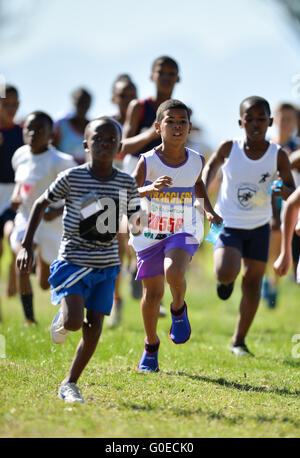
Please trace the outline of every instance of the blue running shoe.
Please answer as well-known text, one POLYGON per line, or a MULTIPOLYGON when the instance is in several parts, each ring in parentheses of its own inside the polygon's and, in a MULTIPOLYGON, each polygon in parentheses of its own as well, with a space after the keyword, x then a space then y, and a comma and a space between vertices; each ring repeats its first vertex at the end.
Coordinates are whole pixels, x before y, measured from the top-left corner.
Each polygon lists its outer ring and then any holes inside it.
POLYGON ((139 372, 157 372, 159 371, 158 358, 158 350, 152 353, 147 352, 144 348, 144 350, 142 356, 140 360, 137 368, 139 372))
POLYGON ((185 305, 184 310, 181 315, 177 316, 173 315, 172 310, 171 308, 171 310, 172 324, 169 332, 169 336, 173 343, 178 344, 182 344, 189 340, 191 333, 191 327, 188 319, 186 303, 183 304, 185 305))

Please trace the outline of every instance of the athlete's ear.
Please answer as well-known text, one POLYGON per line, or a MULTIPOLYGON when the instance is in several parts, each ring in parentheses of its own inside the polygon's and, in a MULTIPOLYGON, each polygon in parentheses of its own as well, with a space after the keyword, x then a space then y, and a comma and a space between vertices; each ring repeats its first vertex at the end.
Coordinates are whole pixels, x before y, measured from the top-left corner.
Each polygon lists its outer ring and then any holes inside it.
POLYGON ((273 124, 273 118, 270 118, 269 125, 270 128, 273 124))
POLYGON ((241 118, 240 120, 239 118, 238 123, 241 128, 243 127, 242 122, 241 118))
POLYGON ((177 76, 177 82, 178 84, 181 80, 179 76, 177 76))
POLYGON ((188 134, 190 134, 190 133, 192 129, 192 124, 190 121, 189 126, 188 134))
POLYGON ((161 133, 160 125, 156 120, 154 124, 154 125, 156 133, 160 135, 161 133))
POLYGON ((88 145, 86 140, 83 141, 83 145, 85 152, 89 153, 87 152, 89 152, 88 145))

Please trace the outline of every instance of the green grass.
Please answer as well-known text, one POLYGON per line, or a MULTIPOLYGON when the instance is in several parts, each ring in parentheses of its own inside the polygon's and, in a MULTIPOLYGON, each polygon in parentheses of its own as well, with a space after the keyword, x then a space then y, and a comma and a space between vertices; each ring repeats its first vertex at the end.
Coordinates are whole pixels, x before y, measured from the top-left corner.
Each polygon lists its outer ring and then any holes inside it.
MULTIPOLYGON (((131 299, 124 281, 126 300, 123 324, 115 331, 105 326, 97 351, 79 381, 86 402, 83 406, 66 404, 57 398, 57 389, 70 365, 80 332, 70 334, 63 345, 57 346, 50 341, 49 327, 56 310, 49 302, 49 293, 40 291, 35 284, 35 308, 39 326, 34 328, 25 328, 18 298, 6 299, 4 295, 4 278, 1 283, 3 318, 0 330, 6 341, 6 358, 0 359, 0 437, 98 437, 115 438, 119 437, 182 438, 209 437, 300 437, 300 390, 299 379, 300 359, 292 358, 292 335, 300 334, 299 315, 299 287, 288 279, 282 281, 278 307, 271 311, 261 304, 247 341, 256 358, 236 358, 228 350, 237 315, 240 292, 238 283, 232 297, 225 303, 218 300, 215 293, 215 284, 212 274, 211 249, 208 245, 197 254, 189 270, 187 300, 192 328, 191 340, 184 345, 175 346, 168 337, 170 317, 159 320, 159 332, 161 343, 159 359, 161 371, 157 374, 138 374, 136 367, 142 351, 144 335, 139 303, 131 299)), ((171 298, 167 290, 164 301, 167 306, 171 298)), ((4 273, 7 262, 6 257, 3 261, 4 273)))

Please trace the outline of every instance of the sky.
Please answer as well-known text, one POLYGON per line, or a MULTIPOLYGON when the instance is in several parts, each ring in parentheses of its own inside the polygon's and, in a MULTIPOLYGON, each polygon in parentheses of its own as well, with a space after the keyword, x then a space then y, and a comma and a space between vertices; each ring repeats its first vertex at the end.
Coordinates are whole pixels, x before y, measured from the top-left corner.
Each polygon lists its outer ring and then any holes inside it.
POLYGON ((111 102, 111 89, 113 80, 119 73, 129 73, 137 85, 139 98, 147 98, 156 92, 150 79, 151 62, 160 55, 169 55, 179 62, 181 79, 173 94, 193 109, 193 123, 203 126, 206 140, 214 149, 223 140, 242 135, 238 126, 239 104, 244 98, 251 95, 263 96, 269 101, 272 109, 280 102, 287 101, 300 105, 300 91, 297 84, 300 80, 300 38, 285 20, 285 16, 275 0, 141 0, 116 1, 92 0, 3 0, 12 23, 7 23, 0 46, 0 75, 19 88, 21 101, 19 116, 23 117, 31 111, 38 109, 46 111, 55 118, 71 110, 70 91, 79 86, 84 86, 93 93, 93 104, 89 114, 90 118, 105 114, 113 114, 115 109, 111 102))

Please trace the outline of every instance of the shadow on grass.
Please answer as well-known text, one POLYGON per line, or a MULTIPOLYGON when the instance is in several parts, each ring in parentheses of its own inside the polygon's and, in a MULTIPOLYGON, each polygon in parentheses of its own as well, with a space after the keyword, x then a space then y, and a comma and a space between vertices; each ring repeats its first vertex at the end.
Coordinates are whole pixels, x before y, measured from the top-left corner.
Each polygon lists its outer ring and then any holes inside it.
POLYGON ((213 383, 227 388, 233 388, 242 391, 249 391, 267 393, 273 393, 281 395, 299 396, 300 392, 299 390, 291 391, 287 389, 271 388, 267 388, 263 386, 255 386, 247 384, 238 383, 233 381, 228 381, 222 377, 216 379, 203 376, 188 374, 184 372, 167 372, 166 370, 165 374, 168 375, 184 376, 197 381, 213 383))

